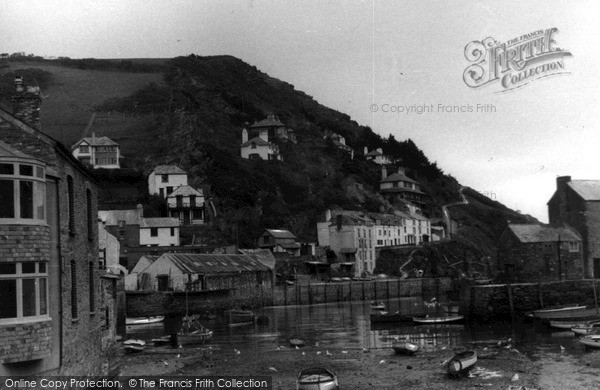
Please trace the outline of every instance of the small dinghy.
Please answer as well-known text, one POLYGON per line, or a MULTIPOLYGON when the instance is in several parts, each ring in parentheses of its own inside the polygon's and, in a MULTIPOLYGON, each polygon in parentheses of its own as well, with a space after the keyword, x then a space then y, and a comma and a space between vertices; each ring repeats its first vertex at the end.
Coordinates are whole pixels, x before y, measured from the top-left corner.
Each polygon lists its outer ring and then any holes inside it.
POLYGON ((374 310, 385 310, 386 308, 385 304, 382 302, 378 302, 372 301, 370 305, 371 309, 374 310))
POLYGON ((129 339, 125 341, 124 340, 123 345, 124 349, 129 352, 139 352, 143 350, 144 350, 145 346, 146 343, 142 340, 136 339, 129 339))
POLYGON ((587 335, 583 336, 578 340, 587 348, 600 348, 600 334, 595 334, 593 335, 587 335))
POLYGON ((407 340, 403 341, 395 342, 392 345, 392 347, 397 354, 405 354, 409 355, 414 353, 419 349, 418 345, 407 340))
POLYGON ((413 317, 413 321, 417 324, 434 324, 455 323, 460 322, 464 320, 464 316, 460 315, 449 315, 447 316, 429 316, 413 317))
POLYGON ((306 340, 302 338, 298 337, 292 337, 288 339, 288 341, 291 347, 302 347, 306 345, 306 340))
POLYGON ((311 368, 301 371, 298 375, 296 385, 296 390, 339 390, 337 376, 328 370, 323 368, 311 368))
POLYGON ((455 377, 459 376, 465 373, 474 367, 477 361, 477 354, 474 350, 470 350, 457 354, 449 360, 446 366, 449 375, 455 377))
POLYGON ((572 327, 571 330, 572 331, 577 335, 585 335, 594 333, 598 333, 600 330, 600 321, 596 320, 597 321, 592 321, 582 324, 578 324, 572 327))

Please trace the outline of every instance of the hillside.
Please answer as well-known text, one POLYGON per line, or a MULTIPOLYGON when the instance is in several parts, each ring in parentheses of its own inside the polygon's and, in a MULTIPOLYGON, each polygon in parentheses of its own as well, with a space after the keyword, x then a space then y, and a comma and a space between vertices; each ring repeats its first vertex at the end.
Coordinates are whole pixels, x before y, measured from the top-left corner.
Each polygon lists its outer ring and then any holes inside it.
MULTIPOLYGON (((381 137, 369 128, 358 124, 347 115, 321 105, 310 96, 288 83, 272 78, 240 60, 231 56, 204 57, 190 56, 159 61, 130 60, 131 68, 94 63, 55 62, 42 60, 1 62, 0 92, 6 102, 14 73, 34 75, 46 97, 41 114, 43 130, 69 145, 85 134, 105 135, 121 144, 126 166, 147 174, 155 164, 174 163, 189 171, 192 183, 209 189, 219 212, 216 227, 225 242, 238 242, 242 246, 251 247, 264 227, 286 227, 305 240, 316 240, 315 224, 329 206, 375 211, 390 210, 390 206, 376 192, 381 175, 379 167, 361 158, 363 148, 382 147, 385 153, 400 159, 409 176, 420 182, 424 191, 431 196, 425 210, 429 217, 440 218, 442 205, 460 201, 458 182, 425 156, 412 141, 381 137), (280 143, 285 162, 281 163, 242 160, 239 156, 242 126, 264 118, 269 112, 278 115, 282 122, 296 131, 298 144, 280 143), (347 144, 359 152, 353 161, 322 137, 326 130, 344 135, 347 144)), ((486 255, 494 256, 496 240, 508 221, 524 222, 532 218, 513 211, 471 190, 465 190, 469 205, 451 207, 451 216, 460 226, 455 238, 486 255)), ((147 202, 140 187, 138 196, 129 196, 130 202, 147 202)))

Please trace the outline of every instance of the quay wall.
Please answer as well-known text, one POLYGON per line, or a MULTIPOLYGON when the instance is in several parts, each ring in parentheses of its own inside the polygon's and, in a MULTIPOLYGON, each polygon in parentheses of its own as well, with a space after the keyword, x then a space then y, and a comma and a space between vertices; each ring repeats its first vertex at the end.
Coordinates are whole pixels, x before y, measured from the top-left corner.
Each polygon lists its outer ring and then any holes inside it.
POLYGON ((489 285, 463 285, 460 289, 460 312, 468 315, 469 321, 482 322, 504 322, 521 318, 527 313, 533 310, 561 305, 574 304, 588 305, 588 307, 596 307, 598 290, 600 284, 598 280, 589 279, 536 283, 497 284, 489 285))
POLYGON ((418 279, 398 279, 363 281, 356 281, 329 283, 312 283, 276 286, 272 289, 257 289, 254 293, 243 296, 233 294, 226 290, 207 292, 189 292, 189 293, 169 291, 165 292, 148 292, 126 291, 126 309, 127 317, 143 317, 161 315, 173 316, 182 315, 186 313, 193 314, 197 313, 201 314, 216 313, 233 308, 257 308, 267 306, 306 305, 332 302, 366 300, 383 300, 400 297, 419 296, 426 298, 447 295, 454 287, 450 278, 439 278, 433 279, 422 278, 418 279))

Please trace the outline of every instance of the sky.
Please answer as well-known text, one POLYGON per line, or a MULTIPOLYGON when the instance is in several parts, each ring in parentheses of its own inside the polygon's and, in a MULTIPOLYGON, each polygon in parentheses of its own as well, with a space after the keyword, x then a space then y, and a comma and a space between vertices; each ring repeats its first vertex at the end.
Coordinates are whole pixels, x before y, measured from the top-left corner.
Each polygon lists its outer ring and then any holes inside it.
POLYGON ((595 1, 421 1, 337 0, 305 1, 245 0, 241 1, 163 0, 30 0, 26 2, 0 0, 0 52, 23 52, 46 56, 65 56, 73 58, 169 58, 182 55, 234 55, 273 77, 287 81, 325 105, 350 115, 352 119, 386 137, 391 133, 398 140, 411 139, 447 174, 507 206, 547 222, 547 202, 555 190, 557 176, 569 175, 574 179, 600 179, 599 147, 600 143, 600 54, 596 41, 600 36, 599 3, 595 1), (490 37, 499 43, 553 28, 557 29, 552 36, 554 48, 571 53, 561 58, 561 73, 538 78, 508 92, 498 80, 475 88, 467 85, 463 77, 466 68, 472 64, 465 56, 465 49, 469 43, 490 37), (418 114, 418 107, 429 109, 418 114))

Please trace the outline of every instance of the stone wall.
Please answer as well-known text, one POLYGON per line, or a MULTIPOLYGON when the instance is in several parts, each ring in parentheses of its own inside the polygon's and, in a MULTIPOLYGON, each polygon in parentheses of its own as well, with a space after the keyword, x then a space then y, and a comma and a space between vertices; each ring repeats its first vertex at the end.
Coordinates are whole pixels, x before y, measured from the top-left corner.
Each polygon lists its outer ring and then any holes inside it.
POLYGON ((4 364, 35 360, 44 358, 50 356, 51 323, 50 319, 40 321, 0 326, 0 339, 2 342, 0 345, 0 363, 4 364))

